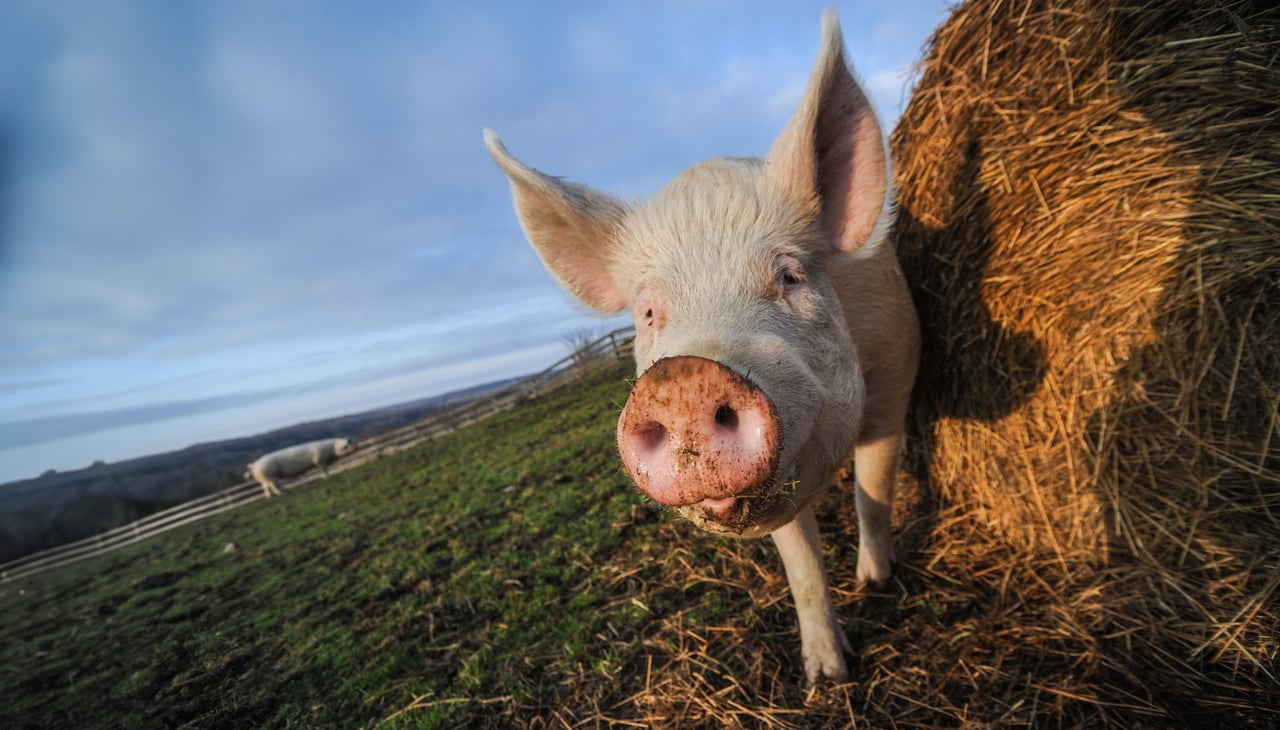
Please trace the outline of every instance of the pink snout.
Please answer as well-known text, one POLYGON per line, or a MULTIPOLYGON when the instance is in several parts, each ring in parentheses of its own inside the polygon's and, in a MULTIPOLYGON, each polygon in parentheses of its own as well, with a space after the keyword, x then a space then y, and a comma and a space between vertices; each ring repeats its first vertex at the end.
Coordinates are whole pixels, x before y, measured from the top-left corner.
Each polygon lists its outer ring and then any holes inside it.
POLYGON ((731 511, 735 500, 768 487, 777 468, 781 443, 781 426, 776 409, 764 392, 744 377, 717 362, 700 357, 680 356, 658 360, 637 380, 619 420, 617 438, 622 461, 638 487, 657 502, 673 507, 703 503, 717 513, 731 511))

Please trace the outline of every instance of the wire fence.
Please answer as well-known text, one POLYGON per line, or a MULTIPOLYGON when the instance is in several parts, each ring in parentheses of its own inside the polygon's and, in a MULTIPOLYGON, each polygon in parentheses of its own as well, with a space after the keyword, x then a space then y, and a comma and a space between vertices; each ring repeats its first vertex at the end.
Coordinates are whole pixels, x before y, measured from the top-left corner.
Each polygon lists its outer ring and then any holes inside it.
MULTIPOLYGON (((540 372, 480 397, 434 413, 417 422, 361 441, 359 450, 327 467, 330 473, 341 472, 477 422, 510 408, 518 402, 546 394, 629 358, 633 350, 634 328, 626 327, 608 333, 582 347, 540 372)), ((248 481, 152 514, 125 525, 82 539, 28 555, 0 565, 0 583, 35 575, 135 544, 190 523, 266 498, 259 483, 248 481)), ((320 470, 313 470, 286 484, 280 486, 284 489, 293 488, 322 477, 320 470)))

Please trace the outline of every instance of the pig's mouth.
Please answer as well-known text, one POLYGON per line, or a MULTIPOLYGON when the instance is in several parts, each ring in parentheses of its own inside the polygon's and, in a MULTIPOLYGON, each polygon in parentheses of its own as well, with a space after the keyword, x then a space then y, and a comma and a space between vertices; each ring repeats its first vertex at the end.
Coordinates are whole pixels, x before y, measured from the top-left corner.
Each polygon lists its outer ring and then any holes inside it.
POLYGON ((763 534, 774 526, 766 524, 792 500, 796 486, 796 469, 794 465, 783 478, 772 480, 761 489, 748 493, 721 498, 706 498, 697 503, 676 507, 677 512, 700 528, 714 533, 741 536, 753 536, 757 533, 763 534))

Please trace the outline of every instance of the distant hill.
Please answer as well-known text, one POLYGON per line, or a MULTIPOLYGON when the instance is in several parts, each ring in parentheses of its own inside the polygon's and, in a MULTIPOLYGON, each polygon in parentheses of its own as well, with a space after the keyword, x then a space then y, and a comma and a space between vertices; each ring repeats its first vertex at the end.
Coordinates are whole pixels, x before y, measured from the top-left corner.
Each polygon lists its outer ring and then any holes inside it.
POLYGON ((303 423, 251 436, 190 446, 184 449, 112 463, 96 462, 88 468, 62 472, 50 471, 35 478, 0 484, 0 563, 95 534, 241 482, 245 465, 264 453, 305 441, 331 437, 351 437, 360 441, 420 420, 438 412, 486 395, 523 378, 512 378, 365 412, 303 423))

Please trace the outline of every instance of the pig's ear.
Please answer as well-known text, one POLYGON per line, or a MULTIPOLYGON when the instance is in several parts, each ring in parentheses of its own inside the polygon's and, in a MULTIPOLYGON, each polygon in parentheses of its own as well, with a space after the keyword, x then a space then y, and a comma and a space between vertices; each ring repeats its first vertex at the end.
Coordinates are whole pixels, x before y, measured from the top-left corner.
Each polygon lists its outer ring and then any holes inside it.
POLYGON ((800 105, 768 153, 766 178, 789 198, 806 207, 817 206, 837 250, 852 251, 869 241, 885 208, 888 175, 884 142, 875 114, 844 60, 842 38, 836 13, 829 9, 823 14, 821 49, 800 105))
POLYGON ((489 152, 510 181, 516 211, 526 235, 543 262, 563 286, 592 308, 603 313, 618 313, 626 307, 625 298, 609 270, 609 261, 617 242, 618 233, 626 208, 614 198, 586 187, 546 175, 524 165, 510 155, 495 132, 485 129, 484 139, 489 152))

